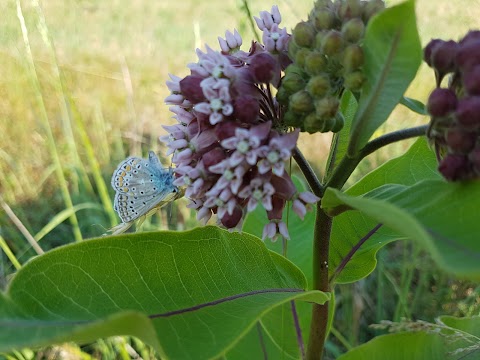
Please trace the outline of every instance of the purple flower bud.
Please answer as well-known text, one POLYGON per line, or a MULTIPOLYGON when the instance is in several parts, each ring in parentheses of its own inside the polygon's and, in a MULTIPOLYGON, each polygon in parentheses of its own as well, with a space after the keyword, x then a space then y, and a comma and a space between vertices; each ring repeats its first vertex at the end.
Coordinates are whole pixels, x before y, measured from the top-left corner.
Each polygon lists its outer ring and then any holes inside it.
POLYGON ((473 40, 467 41, 461 44, 458 49, 456 53, 455 61, 458 68, 463 72, 467 72, 476 65, 480 64, 480 40, 473 40))
POLYGON ((468 71, 462 74, 462 77, 463 85, 468 95, 480 95, 480 64, 474 67, 468 71))
POLYGON ((180 86, 182 94, 190 101, 193 103, 197 103, 201 102, 205 100, 205 96, 201 87, 200 84, 204 78, 197 76, 189 75, 180 81, 180 86))
POLYGON ((441 77, 446 74, 455 71, 455 57, 459 48, 458 43, 452 40, 448 40, 440 43, 432 49, 431 58, 432 67, 437 70, 441 77))
POLYGON ((234 108, 234 115, 240 122, 253 124, 257 122, 258 117, 260 113, 260 108, 259 101, 255 98, 249 95, 245 95, 235 99, 234 108))
POLYGON ((480 126, 480 96, 471 96, 463 98, 459 102, 455 114, 458 124, 467 129, 477 130, 480 126))
POLYGON ((444 41, 440 39, 432 39, 423 50, 423 57, 425 62, 431 67, 432 67, 432 54, 435 48, 443 43, 444 41))
POLYGON ((470 30, 459 43, 462 45, 466 44, 470 42, 475 42, 479 40, 480 40, 480 31, 478 30, 470 30))
POLYGON ((452 90, 448 89, 441 88, 437 88, 430 94, 427 105, 427 109, 430 115, 436 117, 442 117, 447 115, 451 112, 455 110, 457 106, 457 99, 456 95, 452 90))
POLYGON ((231 214, 227 213, 223 216, 220 220, 223 226, 224 226, 228 229, 232 229, 236 227, 240 222, 242 220, 243 214, 242 210, 237 206, 233 210, 231 214))
POLYGON ((465 178, 468 173, 468 162, 467 157, 463 155, 453 154, 448 154, 441 161, 438 169, 446 179, 450 181, 461 180, 465 178))
POLYGON ((254 78, 256 82, 263 83, 271 83, 277 84, 280 77, 280 73, 281 69, 278 63, 273 56, 268 53, 260 53, 253 56, 249 63, 254 78))
POLYGON ((207 169, 211 166, 220 162, 226 158, 224 151, 219 147, 217 147, 202 155, 202 157, 204 165, 207 169))
POLYGON ((459 127, 452 127, 447 130, 446 136, 446 141, 447 145, 451 151, 455 153, 466 154, 472 150, 475 144, 477 136, 475 132, 468 131, 463 129, 459 127))

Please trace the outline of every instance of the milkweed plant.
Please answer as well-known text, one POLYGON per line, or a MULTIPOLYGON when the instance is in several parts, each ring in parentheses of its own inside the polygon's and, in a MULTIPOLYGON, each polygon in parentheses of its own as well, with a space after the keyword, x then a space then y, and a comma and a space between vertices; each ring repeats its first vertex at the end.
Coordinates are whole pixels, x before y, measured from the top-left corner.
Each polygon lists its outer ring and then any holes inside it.
MULTIPOLYGON (((283 26, 279 7, 275 6, 254 18, 262 39, 245 42, 237 30, 227 31, 217 46, 197 51, 198 61, 188 64, 189 74, 183 78, 171 74, 166 84, 170 92, 165 101, 173 114, 174 125, 163 125, 168 135, 161 136, 173 166, 165 173, 172 190, 163 189, 159 200, 173 200, 183 195, 203 226, 187 231, 140 232, 111 236, 65 246, 33 259, 17 273, 2 296, 0 351, 71 341, 82 343, 111 335, 134 335, 154 347, 160 359, 322 359, 335 315, 335 285, 357 282, 375 270, 377 251, 394 240, 415 241, 429 253, 439 268, 455 276, 475 281, 480 279, 480 225, 478 214, 480 163, 480 31, 470 31, 458 40, 433 39, 422 51, 416 24, 414 0, 409 0, 389 8, 380 0, 317 0, 308 16, 291 30, 283 26), (349 180, 362 159, 387 145, 410 139, 410 150, 376 168, 355 183, 349 180), (310 162, 301 152, 300 133, 323 133, 332 139, 326 167, 318 174, 315 160, 326 155, 313 148, 310 162), (389 132, 379 131, 397 104, 423 117, 424 125, 389 132), (430 95, 424 102, 404 96, 423 59, 432 70, 430 95)), ((338 359, 410 359, 479 358, 479 317, 461 318, 442 316, 434 324, 411 322, 378 324, 393 331, 343 353, 338 359)), ((149 163, 132 159, 120 164, 113 181, 120 190, 140 186, 129 163, 148 169, 149 163)), ((154 206, 128 208, 138 197, 121 195, 115 204, 129 221, 150 211, 154 206)), ((162 183, 152 181, 153 199, 162 183)), ((152 153, 150 166, 160 166, 152 153)))

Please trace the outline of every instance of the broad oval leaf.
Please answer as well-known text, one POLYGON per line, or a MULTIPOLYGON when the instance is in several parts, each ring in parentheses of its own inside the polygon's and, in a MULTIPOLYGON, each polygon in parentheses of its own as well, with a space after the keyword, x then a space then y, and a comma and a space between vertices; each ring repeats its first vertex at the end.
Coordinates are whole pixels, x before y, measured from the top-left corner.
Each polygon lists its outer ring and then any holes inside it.
POLYGON ((409 0, 399 5, 388 8, 373 18, 367 26, 364 43, 365 60, 364 71, 367 80, 362 90, 358 110, 352 124, 350 141, 348 153, 352 155, 357 153, 367 142, 378 127, 386 121, 389 115, 400 100, 408 86, 413 79, 421 62, 422 52, 416 23, 415 10, 415 4, 414 0, 409 0))
POLYGON ((92 240, 59 248, 32 260, 16 274, 0 304, 0 329, 9 329, 0 332, 0 352, 27 346, 39 346, 60 341, 85 341, 112 335, 135 335, 154 346, 164 359, 204 359, 217 357, 227 352, 250 330, 261 316, 277 306, 295 299, 324 304, 329 295, 316 291, 305 291, 307 284, 302 272, 285 258, 267 250, 259 239, 247 234, 230 233, 215 227, 204 227, 185 232, 164 232, 133 234, 92 240))
MULTIPOLYGON (((412 185, 422 180, 429 179, 441 179, 436 169, 437 165, 434 155, 427 145, 426 139, 422 137, 417 140, 404 155, 389 161, 365 176, 345 192, 349 195, 358 196, 386 184, 393 184, 412 185)), ((332 274, 349 252, 378 222, 357 211, 349 211, 334 218, 330 244, 329 267, 332 274)), ((355 282, 365 277, 375 269, 376 263, 376 254, 379 249, 392 241, 399 239, 398 234, 383 226, 355 253, 342 271, 336 278, 336 282, 341 283, 355 282)))
POLYGON ((393 240, 406 238, 417 241, 430 253, 432 257, 441 268, 456 275, 476 280, 480 279, 480 243, 477 238, 480 231, 480 224, 478 220, 478 199, 480 199, 480 182, 474 181, 463 183, 448 183, 443 180, 425 180, 412 186, 398 185, 385 185, 362 196, 351 196, 334 189, 328 189, 322 202, 322 206, 329 212, 335 212, 337 208, 349 207, 360 211, 372 219, 377 223, 381 223, 394 231, 393 240))

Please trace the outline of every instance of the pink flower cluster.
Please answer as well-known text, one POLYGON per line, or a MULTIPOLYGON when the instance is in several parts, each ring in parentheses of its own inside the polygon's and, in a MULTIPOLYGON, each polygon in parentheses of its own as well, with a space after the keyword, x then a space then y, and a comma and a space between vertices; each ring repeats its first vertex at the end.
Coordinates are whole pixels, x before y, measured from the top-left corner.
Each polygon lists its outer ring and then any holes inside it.
POLYGON ((243 40, 237 31, 227 32, 225 39, 219 38, 221 53, 207 47, 206 53, 197 50, 198 62, 188 66, 192 72, 183 79, 173 75, 167 85, 172 93, 165 99, 178 124, 164 127, 170 135, 161 138, 168 146, 168 154, 173 154, 174 171, 176 176, 175 185, 186 188, 185 196, 190 199, 189 207, 196 209, 198 220, 208 221, 215 213, 219 222, 228 229, 240 228, 246 213, 255 210, 259 203, 265 208, 270 222, 264 226, 263 237, 274 240, 280 235, 288 239, 289 235, 285 224, 282 220, 282 213, 287 201, 292 201, 294 212, 303 219, 309 205, 320 200, 310 192, 298 193, 285 167, 285 161, 290 159, 299 135, 298 129, 288 132, 282 121, 283 109, 272 94, 272 86, 278 88, 282 72, 291 61, 288 56, 287 49, 290 36, 284 28, 279 28, 281 17, 278 9, 275 5, 270 12, 260 12, 260 17, 255 19, 258 26, 263 32, 263 44, 253 41, 249 53, 239 50, 243 40))

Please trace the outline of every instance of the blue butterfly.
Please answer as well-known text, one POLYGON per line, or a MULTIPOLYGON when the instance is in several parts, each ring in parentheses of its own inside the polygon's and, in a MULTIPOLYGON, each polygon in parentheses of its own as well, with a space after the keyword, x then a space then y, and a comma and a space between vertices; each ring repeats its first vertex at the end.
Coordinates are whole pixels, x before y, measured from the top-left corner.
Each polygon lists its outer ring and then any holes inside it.
POLYGON ((129 229, 138 219, 137 228, 139 228, 147 216, 153 215, 157 210, 171 201, 173 201, 183 196, 184 191, 173 184, 175 178, 173 174, 172 168, 165 169, 154 152, 150 150, 148 160, 135 157, 130 157, 120 163, 114 172, 112 177, 111 184, 116 192, 114 200, 114 209, 117 213, 122 221, 122 223, 107 231, 113 235, 122 233, 129 229))

